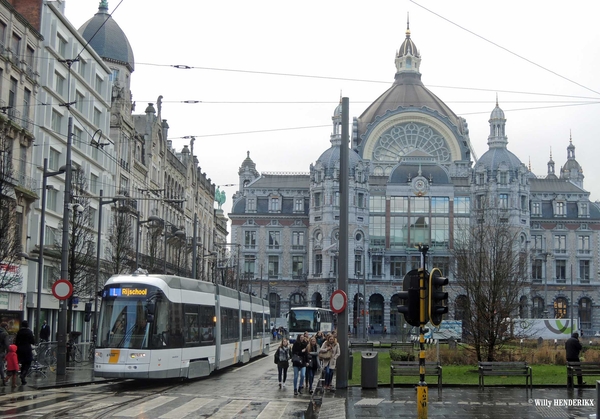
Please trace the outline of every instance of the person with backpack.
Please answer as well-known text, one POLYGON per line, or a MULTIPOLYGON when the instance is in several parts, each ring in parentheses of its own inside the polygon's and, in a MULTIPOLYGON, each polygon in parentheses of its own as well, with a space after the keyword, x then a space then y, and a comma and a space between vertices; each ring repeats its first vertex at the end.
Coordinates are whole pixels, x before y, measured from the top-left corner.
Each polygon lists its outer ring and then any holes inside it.
POLYGON ((291 348, 287 339, 288 338, 283 338, 281 343, 275 353, 275 361, 274 361, 278 368, 279 389, 285 388, 285 384, 287 376, 287 371, 289 367, 289 361, 292 357, 291 348))
POLYGON ((27 384, 26 379, 30 367, 33 360, 33 350, 32 346, 35 345, 35 339, 32 331, 28 327, 28 321, 24 320, 21 323, 21 327, 16 335, 14 343, 17 347, 17 353, 19 362, 21 365, 21 372, 20 376, 22 385, 27 384))
POLYGON ((2 385, 6 385, 4 369, 2 366, 4 365, 5 358, 9 350, 10 342, 10 338, 8 332, 8 325, 5 321, 0 324, 0 378, 2 381, 2 385))

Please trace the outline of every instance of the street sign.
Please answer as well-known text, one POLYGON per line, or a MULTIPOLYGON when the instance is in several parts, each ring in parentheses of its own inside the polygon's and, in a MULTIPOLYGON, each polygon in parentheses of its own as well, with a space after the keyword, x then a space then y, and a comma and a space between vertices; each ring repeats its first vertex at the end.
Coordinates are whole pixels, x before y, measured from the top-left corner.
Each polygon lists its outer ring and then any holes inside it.
POLYGON ((53 284, 52 288, 52 292, 55 297, 60 300, 66 300, 72 295, 73 289, 72 285, 69 281, 64 279, 60 279, 53 284))
POLYGON ((331 309, 334 313, 339 314, 343 312, 346 308, 347 304, 347 296, 345 292, 341 290, 337 290, 330 296, 330 305, 331 309))

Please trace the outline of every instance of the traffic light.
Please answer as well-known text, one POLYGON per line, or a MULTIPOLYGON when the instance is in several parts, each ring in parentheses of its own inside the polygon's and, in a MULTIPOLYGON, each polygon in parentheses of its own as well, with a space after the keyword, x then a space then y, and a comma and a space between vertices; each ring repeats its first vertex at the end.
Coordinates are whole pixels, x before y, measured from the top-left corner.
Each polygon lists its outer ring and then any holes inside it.
POLYGON ((448 293, 443 291, 443 287, 449 283, 448 278, 442 276, 441 272, 438 268, 434 268, 429 276, 429 285, 428 289, 429 295, 429 320, 433 326, 439 326, 442 322, 442 316, 448 312, 447 302, 448 298, 448 293))
POLYGON ((86 303, 85 304, 85 315, 84 320, 85 322, 89 322, 91 320, 92 308, 92 303, 90 302, 86 303))
POLYGON ((398 305, 398 309, 399 313, 403 314, 406 322, 412 326, 420 326, 419 303, 419 275, 418 270, 412 270, 405 275, 403 282, 403 291, 398 293, 401 301, 401 305, 398 305))

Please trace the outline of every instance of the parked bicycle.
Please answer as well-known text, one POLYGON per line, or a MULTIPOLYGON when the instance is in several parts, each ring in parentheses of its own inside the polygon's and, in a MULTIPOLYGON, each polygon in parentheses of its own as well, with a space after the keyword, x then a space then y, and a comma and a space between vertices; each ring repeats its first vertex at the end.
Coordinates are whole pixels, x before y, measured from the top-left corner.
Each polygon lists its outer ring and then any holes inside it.
POLYGON ((44 365, 51 366, 51 367, 56 366, 57 359, 56 354, 56 348, 54 344, 50 342, 46 341, 41 341, 36 349, 37 353, 37 358, 40 363, 44 365))

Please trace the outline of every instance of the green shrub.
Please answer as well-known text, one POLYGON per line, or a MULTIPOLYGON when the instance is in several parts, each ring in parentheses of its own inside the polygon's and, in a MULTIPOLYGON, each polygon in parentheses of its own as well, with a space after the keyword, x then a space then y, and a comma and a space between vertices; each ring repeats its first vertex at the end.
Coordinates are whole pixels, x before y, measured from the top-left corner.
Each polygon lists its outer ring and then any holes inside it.
POLYGON ((408 353, 404 351, 391 349, 389 353, 390 355, 390 359, 393 361, 413 361, 416 359, 414 354, 408 353))

